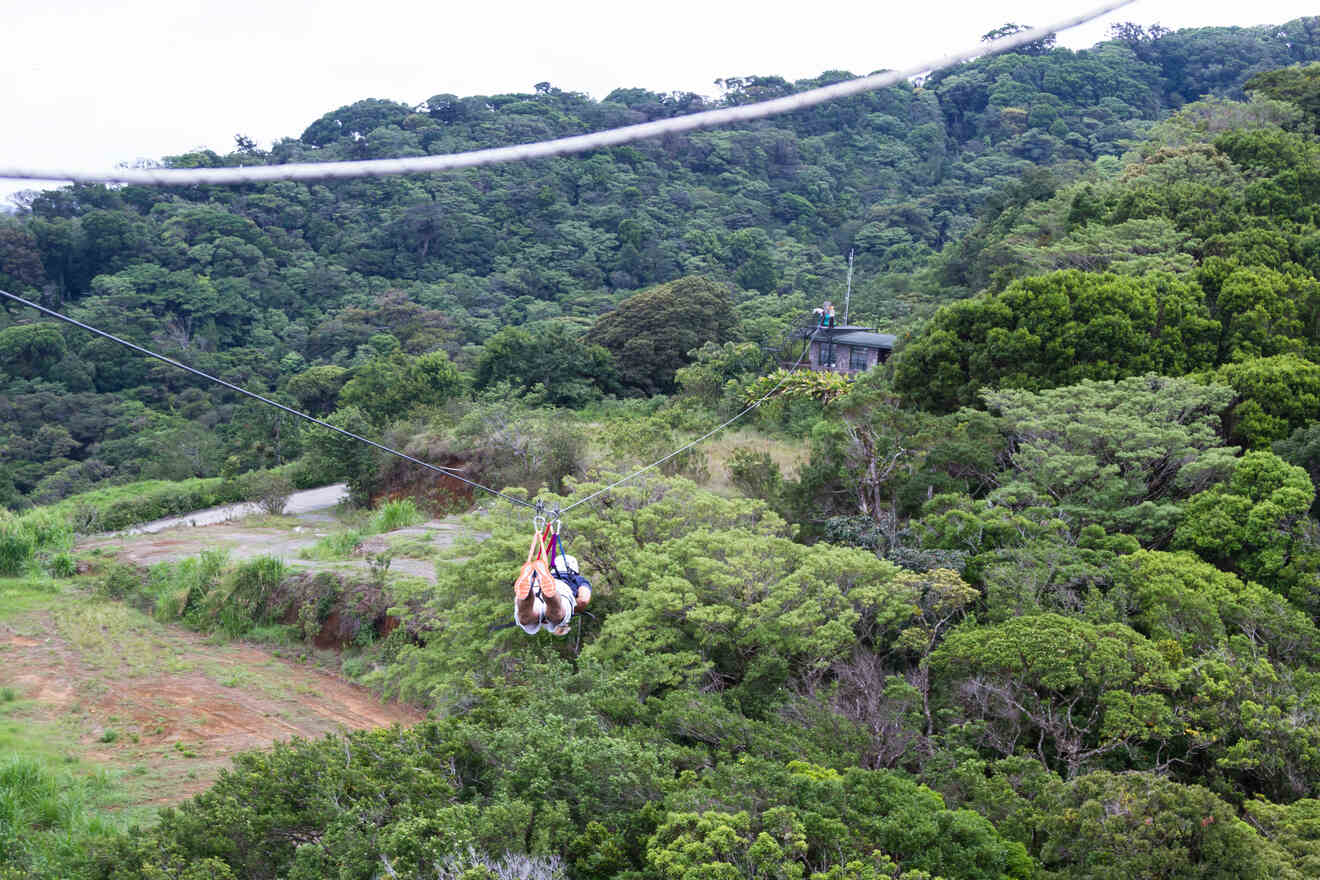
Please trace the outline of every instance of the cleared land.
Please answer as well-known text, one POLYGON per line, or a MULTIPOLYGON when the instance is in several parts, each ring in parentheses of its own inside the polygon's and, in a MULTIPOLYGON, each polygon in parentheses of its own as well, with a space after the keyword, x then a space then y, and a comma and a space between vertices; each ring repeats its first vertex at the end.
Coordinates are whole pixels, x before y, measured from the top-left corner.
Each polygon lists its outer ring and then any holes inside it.
POLYGON ((115 809, 146 813, 158 806, 177 802, 207 787, 235 753, 295 736, 317 737, 333 731, 415 723, 422 715, 410 706, 384 703, 335 675, 246 643, 217 643, 195 633, 163 625, 125 605, 66 588, 52 592, 9 580, 0 591, 0 690, 8 699, 0 704, 0 741, 14 751, 33 752, 87 771, 108 771, 117 778, 115 809))
MULTIPOLYGON (((176 803, 208 787, 236 753, 294 737, 318 737, 335 731, 415 723, 423 714, 410 706, 384 703, 303 655, 311 648, 285 646, 279 649, 211 637, 161 623, 127 605, 91 594, 86 580, 0 580, 0 750, 33 755, 78 773, 105 778, 109 795, 100 804, 129 820, 148 820, 160 806, 176 803)), ((351 558, 331 562, 302 559, 299 555, 344 529, 334 511, 342 486, 295 494, 284 517, 254 516, 241 504, 156 523, 125 533, 97 536, 78 542, 77 553, 111 556, 143 566, 181 560, 206 550, 225 549, 233 560, 275 555, 291 566, 317 569, 368 566, 366 554, 394 548, 390 571, 434 580, 434 554, 470 532, 455 520, 433 521, 365 539, 351 558)))
POLYGON ((456 517, 432 521, 368 538, 354 558, 332 563, 303 559, 301 555, 342 528, 335 515, 336 505, 345 494, 342 484, 292 494, 283 517, 259 516, 249 504, 231 505, 143 524, 125 532, 96 536, 78 542, 79 552, 99 550, 140 566, 181 560, 208 550, 225 549, 234 561, 264 556, 279 557, 292 566, 315 569, 342 567, 369 568, 365 555, 395 547, 389 571, 435 581, 434 561, 429 557, 453 544, 458 536, 469 534, 456 517))

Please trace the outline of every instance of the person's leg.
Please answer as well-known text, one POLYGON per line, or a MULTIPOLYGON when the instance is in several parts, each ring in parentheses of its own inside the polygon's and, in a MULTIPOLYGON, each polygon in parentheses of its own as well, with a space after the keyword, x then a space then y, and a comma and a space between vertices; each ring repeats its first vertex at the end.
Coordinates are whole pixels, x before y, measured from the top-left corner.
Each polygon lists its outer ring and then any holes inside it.
POLYGON ((524 598, 516 598, 514 605, 514 613, 515 621, 526 633, 533 634, 539 631, 545 609, 544 602, 535 595, 531 594, 524 598))
POLYGON ((555 596, 545 596, 544 619, 548 626, 556 627, 565 624, 571 615, 572 611, 572 600, 571 593, 565 585, 565 588, 558 591, 555 596))

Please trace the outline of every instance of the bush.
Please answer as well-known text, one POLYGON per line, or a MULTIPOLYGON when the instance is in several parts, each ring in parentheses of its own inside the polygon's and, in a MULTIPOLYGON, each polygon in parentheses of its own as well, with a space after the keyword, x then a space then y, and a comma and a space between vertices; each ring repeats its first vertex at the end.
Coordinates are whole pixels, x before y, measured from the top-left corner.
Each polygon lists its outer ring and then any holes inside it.
POLYGON ((97 592, 101 595, 112 599, 121 600, 141 592, 144 584, 144 579, 142 570, 130 564, 113 562, 105 571, 96 587, 97 592))
POLYGON ((372 517, 370 524, 370 532, 376 534, 387 532, 406 527, 424 521, 425 517, 410 497, 387 502, 381 506, 372 517))
POLYGON ((87 780, 77 779, 67 774, 54 772, 29 756, 10 755, 0 760, 0 879, 45 876, 71 876, 66 861, 76 861, 80 854, 75 852, 81 837, 108 833, 109 826, 89 813, 86 802, 107 784, 104 774, 87 780))
POLYGON ((241 636, 255 625, 272 623, 270 611, 271 601, 286 573, 283 561, 273 557, 259 557, 241 563, 230 572, 219 587, 210 591, 205 599, 206 611, 218 627, 231 637, 241 636))
POLYGON ((756 452, 747 448, 737 448, 733 452, 727 465, 732 484, 749 497, 765 499, 773 506, 777 505, 782 493, 783 479, 779 466, 767 452, 756 452))
POLYGON ((182 560, 176 564, 163 563, 152 568, 150 590, 154 598, 152 612, 155 618, 163 622, 184 619, 194 626, 202 626, 204 622, 199 617, 204 598, 219 584, 228 562, 228 550, 205 550, 197 557, 182 560))
POLYGON ((46 566, 48 572, 52 577, 63 578, 71 577, 77 574, 77 563, 69 552, 61 552, 51 557, 46 566))
POLYGON ((4 512, 0 512, 0 576, 17 576, 23 573, 33 558, 36 542, 28 531, 18 519, 4 512))
POLYGON ((250 474, 246 480, 245 495, 249 500, 255 501, 262 511, 274 517, 282 514, 293 491, 292 482, 286 477, 277 473, 267 471, 250 474))

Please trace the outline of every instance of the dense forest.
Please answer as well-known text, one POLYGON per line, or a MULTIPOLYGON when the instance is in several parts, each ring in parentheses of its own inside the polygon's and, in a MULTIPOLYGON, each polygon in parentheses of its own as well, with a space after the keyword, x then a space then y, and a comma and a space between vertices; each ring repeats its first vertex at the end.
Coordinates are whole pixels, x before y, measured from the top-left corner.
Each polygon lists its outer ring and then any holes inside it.
MULTIPOLYGON (((565 535, 598 589, 590 619, 567 641, 500 628, 529 534, 525 515, 450 483, 12 306, 0 313, 0 518, 0 575, 55 576, 64 535, 213 501, 345 478, 361 505, 408 493, 433 510, 478 509, 487 538, 438 563, 435 586, 395 582, 371 601, 403 622, 382 638, 364 637, 344 673, 432 714, 419 726, 292 743, 242 756, 214 787, 133 832, 84 829, 72 844, 0 799, 0 875, 103 878, 538 877, 607 878, 1304 878, 1320 873, 1320 17, 1273 27, 1176 31, 1126 25, 1086 52, 1038 43, 883 91, 759 123, 521 166, 400 179, 165 190, 76 186, 35 195, 0 225, 0 287, 513 493, 567 504, 697 435, 773 387, 781 392, 751 418, 761 437, 799 444, 800 460, 789 470, 753 443, 728 456, 731 491, 714 491, 701 447, 566 517, 565 535), (788 335, 821 299, 840 298, 849 252, 855 253, 854 316, 900 337, 893 360, 855 380, 779 374, 788 335), (106 507, 85 492, 150 479, 182 481, 106 507)), ((720 98, 620 88, 599 102, 540 83, 532 94, 429 98, 414 107, 370 99, 325 114, 294 140, 165 160, 181 167, 423 155, 541 139, 771 97, 846 77, 835 71, 801 83, 763 76, 722 79, 720 98)), ((190 625, 230 632, 327 603, 245 567, 187 582, 117 571, 113 594, 190 625)))

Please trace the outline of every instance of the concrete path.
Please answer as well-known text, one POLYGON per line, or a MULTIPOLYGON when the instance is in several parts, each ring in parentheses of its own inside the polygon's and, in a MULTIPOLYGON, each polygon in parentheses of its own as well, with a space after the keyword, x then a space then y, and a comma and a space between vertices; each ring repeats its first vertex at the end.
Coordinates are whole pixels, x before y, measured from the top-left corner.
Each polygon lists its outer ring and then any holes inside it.
MULTIPOLYGON (((124 530, 124 534, 149 534, 180 526, 203 526, 228 522, 262 512, 257 504, 248 502, 217 507, 153 521, 124 530)), ((349 495, 345 484, 340 483, 329 486, 292 493, 284 511, 285 515, 296 515, 315 514, 320 511, 334 508, 341 500, 349 495)), ((322 519, 323 517, 309 515, 308 519, 322 519)))

